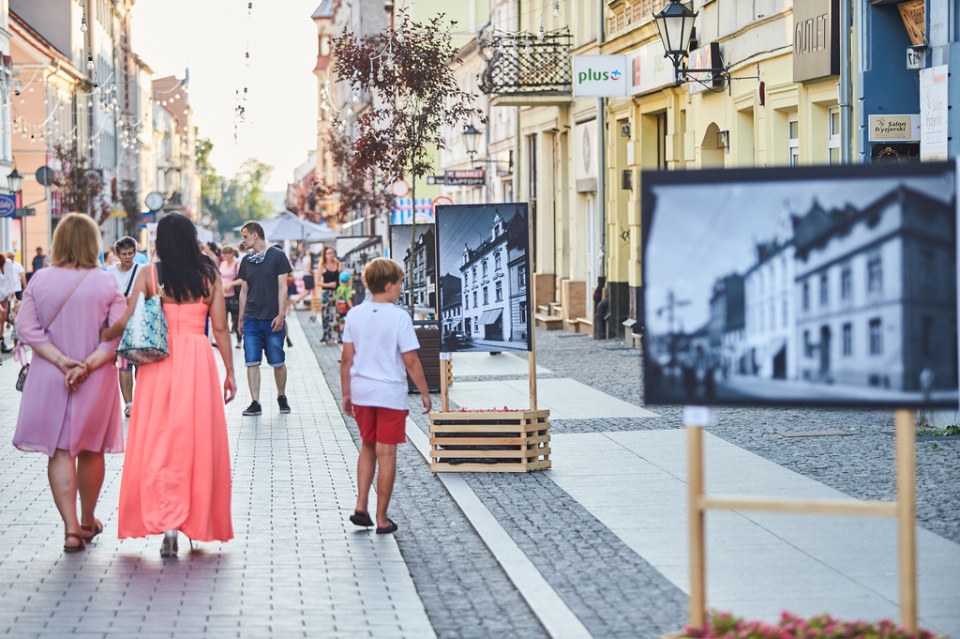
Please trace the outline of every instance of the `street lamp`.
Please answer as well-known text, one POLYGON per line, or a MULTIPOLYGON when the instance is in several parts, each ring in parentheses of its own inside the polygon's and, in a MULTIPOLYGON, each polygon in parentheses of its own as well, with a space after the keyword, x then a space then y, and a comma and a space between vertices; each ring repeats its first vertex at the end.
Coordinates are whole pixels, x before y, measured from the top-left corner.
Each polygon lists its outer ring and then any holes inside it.
POLYGON ((14 165, 13 171, 7 176, 7 186, 11 193, 15 195, 20 192, 22 185, 23 177, 14 165))
POLYGON ((466 151, 471 158, 471 164, 473 164, 476 153, 477 155, 480 138, 482 133, 474 127, 472 123, 464 129, 463 134, 464 144, 466 151))
MULTIPOLYGON (((694 22, 698 13, 691 10, 679 0, 671 0, 660 12, 653 15, 665 52, 664 57, 670 58, 675 70, 675 81, 677 85, 687 82, 704 82, 690 73, 709 73, 713 75, 713 86, 722 86, 724 79, 729 79, 728 69, 722 66, 706 69, 692 69, 685 66, 695 31, 694 22)), ((719 60, 711 63, 716 65, 719 60)))

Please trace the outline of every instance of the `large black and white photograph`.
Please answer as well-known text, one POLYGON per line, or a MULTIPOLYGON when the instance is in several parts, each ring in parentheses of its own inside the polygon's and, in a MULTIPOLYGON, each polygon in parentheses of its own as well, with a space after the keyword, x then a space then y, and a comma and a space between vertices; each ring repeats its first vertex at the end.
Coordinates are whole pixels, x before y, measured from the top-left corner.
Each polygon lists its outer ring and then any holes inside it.
POLYGON ((367 263, 377 257, 382 257, 384 253, 383 242, 381 236, 343 236, 335 240, 335 249, 338 257, 343 265, 343 271, 351 274, 354 288, 354 304, 358 304, 365 300, 366 290, 361 277, 363 270, 367 263))
POLYGON ((438 206, 436 210, 436 228, 438 247, 438 279, 442 352, 476 351, 481 352, 525 351, 531 350, 531 334, 532 328, 528 217, 526 203, 505 203, 501 204, 438 206))
POLYGON ((642 173, 644 313, 644 390, 648 404, 824 406, 956 408, 958 401, 957 266, 957 174, 953 163, 858 165, 642 173))
POLYGON ((390 254, 404 269, 403 289, 398 304, 408 309, 412 306, 415 319, 434 319, 437 311, 436 236, 434 224, 390 225, 390 254))

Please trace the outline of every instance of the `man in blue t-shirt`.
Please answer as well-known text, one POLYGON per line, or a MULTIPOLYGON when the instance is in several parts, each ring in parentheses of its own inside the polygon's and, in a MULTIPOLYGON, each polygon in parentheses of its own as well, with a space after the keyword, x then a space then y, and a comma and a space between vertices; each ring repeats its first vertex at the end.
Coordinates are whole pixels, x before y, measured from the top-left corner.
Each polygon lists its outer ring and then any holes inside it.
POLYGON ((265 351, 268 364, 274 369, 280 413, 287 413, 291 411, 285 392, 287 373, 285 363, 284 341, 286 332, 285 313, 287 302, 287 275, 292 269, 284 251, 267 245, 262 226, 256 222, 248 222, 240 229, 243 240, 249 251, 247 257, 240 262, 238 278, 242 281, 240 294, 239 333, 242 337, 248 381, 252 402, 242 413, 246 416, 259 415, 263 412, 259 401, 260 389, 260 365, 265 351))

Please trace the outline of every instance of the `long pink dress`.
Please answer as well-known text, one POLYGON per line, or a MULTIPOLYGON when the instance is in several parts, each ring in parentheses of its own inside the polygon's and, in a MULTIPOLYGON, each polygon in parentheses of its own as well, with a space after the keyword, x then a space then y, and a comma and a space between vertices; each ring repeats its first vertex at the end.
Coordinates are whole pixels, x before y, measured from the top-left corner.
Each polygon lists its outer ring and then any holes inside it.
MULTIPOLYGON (((68 450, 73 457, 82 451, 121 453, 124 448, 117 369, 109 363, 91 371, 89 377, 74 391, 66 390, 64 374, 52 362, 34 355, 23 393, 13 444, 20 450, 43 453, 52 457, 57 449, 68 450)), ((23 302, 18 317, 19 340, 32 348, 52 341, 67 357, 81 360, 98 348, 110 352, 114 351, 119 339, 101 344, 99 337, 101 327, 117 322, 126 309, 127 303, 114 276, 95 268, 78 286, 51 325, 46 325, 86 271, 55 267, 40 269, 32 277, 23 294, 23 302)))
POLYGON ((142 537, 176 529, 197 541, 232 540, 230 456, 221 384, 210 343, 204 332, 209 306, 203 302, 179 304, 164 302, 163 309, 168 322, 169 356, 155 363, 143 365, 139 368, 120 490, 118 532, 119 538, 142 537))

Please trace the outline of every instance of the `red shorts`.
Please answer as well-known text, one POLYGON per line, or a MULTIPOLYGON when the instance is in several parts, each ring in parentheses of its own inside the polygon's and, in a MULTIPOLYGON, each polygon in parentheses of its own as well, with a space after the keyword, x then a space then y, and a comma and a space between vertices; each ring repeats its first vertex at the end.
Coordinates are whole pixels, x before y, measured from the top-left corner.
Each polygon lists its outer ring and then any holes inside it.
POLYGON ((359 428, 360 435, 363 442, 374 442, 386 444, 405 444, 405 426, 408 410, 401 410, 379 407, 354 405, 354 415, 359 428))

